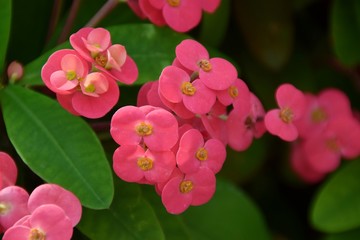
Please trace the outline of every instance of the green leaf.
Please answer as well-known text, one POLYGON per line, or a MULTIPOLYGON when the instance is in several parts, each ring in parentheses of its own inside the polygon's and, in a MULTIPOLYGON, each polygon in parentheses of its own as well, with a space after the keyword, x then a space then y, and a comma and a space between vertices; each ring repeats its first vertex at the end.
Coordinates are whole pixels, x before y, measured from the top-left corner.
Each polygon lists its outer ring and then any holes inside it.
POLYGON ((139 185, 116 181, 116 189, 113 203, 108 210, 96 210, 84 209, 81 221, 77 226, 81 232, 91 239, 105 239, 109 240, 136 239, 140 240, 145 239, 151 239, 158 240, 165 239, 159 223, 151 207, 146 200, 142 197, 139 185))
POLYGON ((263 65, 272 70, 279 70, 286 64, 292 52, 294 39, 294 27, 292 22, 291 7, 291 3, 286 0, 276 0, 272 1, 264 0, 259 0, 255 1, 251 0, 241 0, 239 1, 234 1, 235 5, 236 17, 237 23, 251 52, 263 65))
POLYGON ((321 231, 331 233, 335 233, 349 230, 360 227, 360 163, 360 159, 350 161, 347 165, 336 172, 322 187, 315 198, 311 214, 311 220, 314 227, 321 231))
POLYGON ((166 239, 182 239, 210 240, 227 239, 225 240, 252 239, 261 240, 270 239, 270 237, 263 218, 260 212, 251 200, 231 183, 218 178, 216 192, 212 199, 207 203, 201 206, 190 206, 182 215, 172 215, 166 212, 164 206, 161 206, 161 200, 160 196, 154 197, 154 194, 146 194, 154 207, 166 235, 166 239), (182 237, 179 238, 178 233, 182 237))
POLYGON ((11 22, 11 15, 12 1, 10 0, 0 0, 0 14, 1 18, 0 25, 0 77, 4 69, 5 58, 6 56, 8 43, 9 39, 11 22))
POLYGON ((334 234, 332 234, 325 237, 324 240, 359 240, 360 238, 360 228, 355 229, 350 231, 334 234))
POLYGON ((360 39, 360 16, 359 4, 357 0, 350 0, 346 1, 340 0, 334 0, 333 2, 331 14, 331 32, 333 40, 333 45, 335 53, 339 59, 342 63, 349 66, 353 66, 360 63, 360 49, 359 45, 360 39))
POLYGON ((1 101, 6 129, 10 139, 17 152, 30 169, 47 182, 56 183, 68 189, 77 195, 83 205, 90 208, 99 209, 107 208, 111 203, 113 196, 113 183, 111 170, 103 149, 97 137, 89 126, 81 118, 71 115, 67 112, 55 101, 41 94, 19 86, 11 85, 2 90, 1 95, 1 101))

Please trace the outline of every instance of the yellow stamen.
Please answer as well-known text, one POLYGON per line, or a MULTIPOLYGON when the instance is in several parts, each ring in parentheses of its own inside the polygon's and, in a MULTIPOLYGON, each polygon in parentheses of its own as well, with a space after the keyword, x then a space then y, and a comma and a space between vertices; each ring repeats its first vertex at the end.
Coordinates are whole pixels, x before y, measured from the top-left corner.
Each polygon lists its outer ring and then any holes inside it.
POLYGON ((100 54, 95 57, 95 62, 100 65, 100 66, 105 67, 108 60, 107 56, 104 54, 100 54))
POLYGON ((145 171, 151 170, 153 167, 153 160, 147 157, 140 157, 139 159, 138 157, 137 163, 138 167, 142 170, 145 171))
POLYGON ((91 93, 95 92, 96 88, 95 88, 94 84, 89 84, 89 85, 85 87, 85 91, 89 93, 91 93))
POLYGON ((206 72, 208 72, 212 69, 212 65, 211 64, 208 60, 204 59, 203 59, 199 61, 198 64, 199 67, 206 72))
POLYGON ((239 94, 238 88, 236 86, 232 86, 228 89, 229 93, 229 94, 233 99, 237 97, 239 94))
POLYGON ((136 131, 138 135, 143 136, 148 136, 152 134, 152 131, 153 127, 149 124, 142 122, 136 126, 136 131))
POLYGON ((180 0, 167 0, 168 4, 173 7, 178 7, 180 4, 180 0))
POLYGON ((69 70, 71 71, 66 72, 66 76, 67 80, 74 80, 77 76, 75 71, 69 70))
POLYGON ((32 240, 46 240, 46 234, 42 231, 36 228, 32 228, 30 231, 29 238, 27 239, 32 240))
POLYGON ((199 148, 197 152, 196 153, 196 158, 201 161, 203 161, 207 160, 208 156, 208 151, 204 148, 199 148))
POLYGON ((3 202, 0 202, 0 216, 3 215, 4 215, 9 211, 10 207, 9 205, 3 202))
POLYGON ((312 111, 311 115, 311 119, 314 123, 318 123, 322 122, 327 119, 327 116, 324 110, 320 108, 318 108, 313 111, 312 111))
POLYGON ((187 82, 183 82, 181 86, 182 93, 186 95, 191 96, 195 94, 196 90, 196 88, 191 84, 193 83, 187 82))
POLYGON ((181 182, 179 188, 180 188, 180 192, 183 193, 190 193, 188 192, 192 191, 193 187, 193 185, 192 181, 188 180, 185 180, 181 182))
POLYGON ((286 108, 281 109, 280 112, 279 116, 283 122, 288 124, 292 122, 294 115, 291 109, 290 109, 286 107, 286 108))

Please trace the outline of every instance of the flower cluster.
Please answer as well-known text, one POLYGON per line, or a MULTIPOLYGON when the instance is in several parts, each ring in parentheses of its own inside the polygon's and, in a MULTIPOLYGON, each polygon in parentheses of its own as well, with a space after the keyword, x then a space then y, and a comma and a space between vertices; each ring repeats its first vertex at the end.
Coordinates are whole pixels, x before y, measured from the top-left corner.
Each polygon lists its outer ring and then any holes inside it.
POLYGON ((199 43, 193 40, 184 40, 176 48, 176 56, 172 65, 164 68, 158 81, 149 82, 140 89, 138 96, 138 106, 126 106, 119 109, 114 115, 111 121, 111 134, 114 140, 120 145, 113 154, 113 167, 116 174, 125 181, 150 184, 154 185, 167 211, 173 214, 180 214, 190 206, 202 205, 210 200, 215 192, 216 184, 216 175, 221 169, 226 158, 226 144, 239 151, 248 149, 254 137, 260 137, 265 131, 263 120, 265 112, 260 102, 243 81, 237 77, 237 70, 231 63, 221 58, 210 58, 208 51, 199 43))
POLYGON ((34 189, 30 195, 25 189, 15 185, 17 174, 17 170, 14 160, 7 154, 0 151, 0 233, 4 232, 3 240, 10 240, 17 239, 21 240, 34 239, 71 239, 73 228, 77 225, 80 220, 82 212, 81 203, 73 193, 55 184, 43 184, 34 189))
POLYGON ((148 19, 154 24, 158 26, 162 26, 167 25, 174 30, 180 32, 186 32, 194 28, 200 23, 202 15, 202 11, 213 13, 217 9, 220 4, 221 0, 129 0, 127 2, 130 7, 140 18, 144 19, 148 19))
POLYGON ((360 122, 355 117, 352 111, 349 99, 344 93, 337 89, 331 88, 322 90, 318 95, 305 93, 304 114, 294 122, 299 132, 299 141, 293 144, 293 148, 291 161, 293 168, 305 181, 312 182, 316 182, 320 180, 329 173, 335 170, 340 164, 342 158, 349 159, 353 159, 360 155, 360 144, 359 140, 360 132, 360 122))
POLYGON ((100 28, 83 28, 70 36, 70 40, 71 46, 75 49, 64 49, 54 52, 49 58, 43 67, 41 74, 43 81, 48 88, 55 93, 60 104, 71 113, 75 115, 80 115, 89 118, 100 118, 110 111, 118 101, 120 94, 117 81, 127 84, 132 84, 137 78, 138 74, 138 70, 136 65, 132 58, 128 56, 124 46, 119 44, 112 44, 110 33, 106 29, 100 28))

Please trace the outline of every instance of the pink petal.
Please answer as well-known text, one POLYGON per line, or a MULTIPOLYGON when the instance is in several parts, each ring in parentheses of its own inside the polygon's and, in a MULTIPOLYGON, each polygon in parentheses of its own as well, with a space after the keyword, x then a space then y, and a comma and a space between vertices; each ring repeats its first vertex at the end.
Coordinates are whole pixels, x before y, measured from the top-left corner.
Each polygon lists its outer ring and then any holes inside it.
POLYGON ((186 32, 195 27, 199 24, 202 15, 202 11, 201 6, 199 1, 189 0, 181 0, 179 6, 175 7, 170 6, 169 4, 165 4, 163 8, 163 15, 166 22, 170 27, 176 31, 181 32, 186 32))
POLYGON ((77 116, 81 115, 73 108, 72 102, 72 99, 74 94, 63 95, 61 94, 57 94, 57 99, 60 105, 70 113, 76 116, 77 116))
POLYGON ((182 136, 179 143, 179 148, 177 152, 176 158, 177 164, 180 170, 185 174, 197 172, 199 170, 201 163, 196 157, 196 153, 198 149, 204 146, 204 140, 202 134, 196 129, 190 129, 182 135, 182 136))
POLYGON ((115 112, 112 118, 111 123, 111 127, 110 132, 114 140, 120 145, 138 145, 142 137, 137 134, 135 130, 135 126, 140 122, 145 120, 145 115, 139 108, 132 106, 124 106, 115 112))
POLYGON ((78 56, 74 54, 67 54, 61 58, 61 69, 66 72, 70 71, 74 71, 76 74, 76 76, 83 76, 85 73, 85 69, 84 65, 78 56))
POLYGON ((170 102, 174 103, 178 103, 182 101, 183 95, 181 89, 182 83, 185 82, 190 82, 190 76, 183 70, 177 67, 173 66, 169 66, 165 68, 164 68, 159 78, 159 90, 163 97, 167 99, 170 102))
POLYGON ((0 151, 0 190, 8 186, 14 185, 16 182, 18 172, 17 167, 14 160, 13 159, 9 154, 0 151))
POLYGON ((281 110, 275 109, 274 110, 270 110, 265 116, 265 120, 264 118, 266 128, 270 133, 279 137, 285 141, 293 141, 297 139, 298 135, 297 129, 294 124, 290 123, 286 123, 281 120, 279 116, 281 110))
POLYGON ((162 9, 163 8, 165 4, 165 0, 149 0, 150 4, 154 7, 158 9, 162 9))
POLYGON ((159 81, 154 81, 150 89, 147 94, 148 104, 150 104, 150 105, 162 108, 168 111, 170 111, 172 110, 165 105, 160 97, 159 92, 159 81))
POLYGON ((127 55, 125 62, 122 66, 121 69, 121 71, 116 70, 118 69, 113 68, 108 71, 104 71, 104 73, 109 74, 110 77, 114 78, 118 81, 127 85, 132 84, 137 80, 138 76, 138 70, 137 66, 135 62, 131 57, 127 55))
POLYGON ((303 93, 292 85, 287 83, 285 83, 278 87, 276 91, 276 99, 278 104, 280 108, 286 108, 286 107, 291 109, 294 115, 294 120, 300 117, 303 113, 305 109, 305 97, 303 93))
POLYGON ((175 156, 173 152, 171 151, 163 151, 159 152, 155 151, 151 151, 148 149, 145 154, 148 157, 154 161, 153 169, 144 172, 145 179, 146 179, 151 183, 155 183, 164 182, 169 179, 169 178, 176 166, 175 156))
POLYGON ((70 91, 74 89, 74 88, 78 86, 78 80, 76 79, 72 80, 68 80, 64 71, 60 70, 59 71, 55 71, 51 76, 50 78, 50 82, 55 91, 60 93, 60 95, 62 91, 70 91))
POLYGON ((151 4, 149 0, 139 0, 139 4, 140 8, 149 20, 154 24, 158 26, 162 26, 166 25, 166 23, 161 10, 156 8, 151 4))
POLYGON ((111 42, 111 37, 109 31, 103 28, 96 28, 92 30, 91 30, 87 36, 86 40, 86 45, 89 51, 96 53, 102 52, 106 50, 110 46, 111 42))
POLYGON ((15 226, 8 229, 4 234, 2 239, 5 240, 27 240, 29 236, 30 230, 32 230, 28 227, 23 226, 19 225, 21 226, 15 226))
POLYGON ((196 114, 205 114, 209 112, 214 104, 216 100, 216 96, 214 92, 203 84, 203 82, 198 79, 191 83, 196 89, 196 91, 194 95, 190 96, 183 94, 183 101, 186 108, 190 111, 196 114))
POLYGON ((54 204, 62 208, 67 216, 69 217, 72 223, 72 226, 76 226, 80 220, 82 212, 82 207, 80 202, 78 198, 71 192, 65 189, 58 185, 54 184, 42 184, 33 190, 33 191, 30 195, 28 203, 28 207, 30 212, 32 212, 38 207, 45 204, 54 204))
POLYGON ((8 79, 12 79, 17 80, 21 78, 22 78, 24 72, 24 68, 22 64, 16 61, 13 61, 8 65, 7 72, 8 79))
POLYGON ((225 147, 223 143, 216 139, 210 139, 205 143, 204 147, 208 152, 208 159, 202 162, 202 165, 207 167, 208 168, 213 171, 214 174, 218 173, 221 169, 226 158, 226 151, 225 147))
POLYGON ((142 10, 139 5, 139 0, 127 0, 126 2, 128 5, 139 18, 144 19, 146 18, 146 16, 142 10))
POLYGON ((249 102, 250 104, 250 92, 245 82, 238 78, 234 82, 229 88, 217 92, 217 97, 220 102, 224 105, 227 106, 237 101, 245 102, 249 102))
POLYGON ((180 64, 189 69, 193 71, 195 71, 199 70, 198 61, 202 60, 203 59, 209 60, 209 56, 208 52, 205 47, 198 42, 194 40, 188 39, 182 41, 179 45, 178 44, 175 51, 176 53, 176 57, 180 63, 180 64))
POLYGON ((153 133, 148 136, 144 136, 144 141, 148 148, 155 151, 162 151, 169 150, 175 145, 178 140, 178 123, 175 117, 169 112, 163 109, 158 109, 153 111, 146 115, 146 119, 154 128, 153 133))
POLYGON ((73 232, 73 227, 70 219, 66 215, 62 208, 58 207, 57 205, 51 204, 46 204, 40 206, 34 210, 29 220, 32 227, 39 228, 45 232, 47 239, 56 240, 65 240, 69 239, 70 240, 73 232))
POLYGON ((113 157, 113 167, 114 171, 118 177, 125 181, 130 182, 139 182, 144 176, 144 171, 139 168, 137 164, 138 158, 144 156, 144 150, 138 145, 123 145, 115 150, 113 157))
POLYGON ((81 29, 75 33, 72 34, 69 39, 70 41, 71 46, 76 50, 76 52, 80 54, 86 61, 90 62, 94 62, 93 58, 91 56, 89 51, 86 47, 84 43, 83 39, 86 39, 90 33, 94 28, 89 27, 81 28, 81 29))
POLYGON ((329 117, 334 117, 342 115, 345 116, 351 116, 352 114, 351 105, 349 99, 346 95, 346 94, 339 90, 334 88, 329 88, 322 91, 318 94, 318 99, 319 105, 324 108, 329 117))
POLYGON ((222 117, 215 116, 211 114, 207 114, 209 115, 202 115, 201 118, 201 122, 211 138, 214 138, 220 140, 223 144, 227 144, 228 142, 228 134, 226 124, 227 121, 221 118, 222 117))
POLYGON ((154 82, 145 82, 140 88, 137 95, 137 105, 138 107, 146 105, 150 104, 149 103, 147 95, 151 88, 154 82))
POLYGON ((193 182, 194 184, 194 188, 192 192, 192 200, 191 205, 196 206, 198 206, 206 203, 211 199, 215 192, 216 188, 216 179, 214 174, 210 169, 206 168, 201 168, 199 171, 193 174, 189 174, 185 176, 184 180, 189 180, 193 182))
MULTIPOLYGON (((249 116, 249 113, 243 112, 238 112, 237 109, 233 109, 235 110, 231 111, 226 122, 227 129, 228 135, 228 143, 230 147, 237 151, 243 151, 247 149, 251 144, 253 140, 253 132, 251 128, 247 125, 246 121, 249 116)), ((249 119, 252 121, 251 117, 249 119)))
POLYGON ((219 6, 221 2, 221 0, 201 0, 203 10, 206 12, 211 13, 215 12, 215 11, 219 6))
POLYGON ((105 66, 106 69, 109 69, 114 68, 119 71, 120 71, 122 66, 125 62, 127 57, 127 53, 125 47, 122 45, 118 44, 114 44, 107 49, 107 53, 108 61, 105 66))
POLYGON ((199 77, 208 88, 215 90, 223 90, 227 89, 234 83, 237 78, 237 71, 236 69, 231 63, 224 59, 220 58, 212 58, 209 60, 212 67, 212 69, 211 70, 207 72, 201 69, 200 69, 199 73, 199 77))
POLYGON ((84 117, 91 118, 93 119, 102 117, 108 113, 116 104, 118 101, 120 94, 119 88, 117 84, 113 81, 108 79, 109 86, 108 91, 102 94, 98 97, 94 97, 85 95, 81 92, 76 92, 72 99, 72 103, 74 110, 84 117))
POLYGON ((195 114, 191 112, 185 107, 183 102, 176 103, 172 103, 167 100, 167 99, 163 97, 161 93, 160 92, 159 96, 162 102, 166 107, 172 111, 179 117, 183 119, 190 119, 194 117, 195 115, 195 114))
POLYGON ((175 177, 169 180, 167 184, 163 188, 161 196, 162 202, 164 205, 167 211, 172 214, 179 214, 185 211, 190 205, 192 201, 192 193, 181 193, 179 189, 180 183, 181 183, 183 179, 180 175, 180 177, 175 177))

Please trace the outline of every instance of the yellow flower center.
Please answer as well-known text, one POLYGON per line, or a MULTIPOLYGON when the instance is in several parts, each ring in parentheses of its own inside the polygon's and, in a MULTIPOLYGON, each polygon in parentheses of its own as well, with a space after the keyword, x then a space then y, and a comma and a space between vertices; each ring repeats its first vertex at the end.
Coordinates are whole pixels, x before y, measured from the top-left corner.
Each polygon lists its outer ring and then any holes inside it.
POLYGON ((152 134, 152 131, 153 127, 149 124, 142 122, 136 126, 136 131, 138 135, 143 136, 148 136, 152 134))
POLYGON ((228 91, 229 91, 229 94, 233 99, 237 97, 239 94, 238 88, 235 86, 231 86, 228 91))
POLYGON ((280 118, 283 122, 288 124, 292 122, 294 115, 291 109, 290 109, 286 107, 286 108, 281 109, 280 112, 279 116, 280 118))
POLYGON ((89 85, 85 87, 85 91, 89 93, 91 93, 95 92, 96 88, 95 88, 94 84, 89 84, 89 85))
POLYGON ((330 149, 334 151, 339 151, 340 149, 340 148, 336 140, 337 139, 328 139, 326 142, 326 146, 330 149))
POLYGON ((142 170, 145 171, 151 170, 153 167, 153 160, 147 157, 140 157, 139 159, 138 157, 137 163, 138 167, 142 170))
POLYGON ((204 148, 199 148, 197 152, 196 153, 196 158, 201 161, 203 161, 207 160, 208 156, 208 151, 204 148))
POLYGON ((188 180, 185 180, 181 182, 179 188, 180 188, 180 192, 183 193, 190 193, 188 192, 192 191, 193 187, 193 185, 192 181, 188 180))
POLYGON ((0 202, 0 216, 3 215, 5 215, 8 211, 10 208, 11 207, 7 204, 3 202, 0 202))
POLYGON ((76 72, 71 70, 67 72, 66 71, 66 76, 67 80, 74 80, 77 76, 76 77, 76 72))
POLYGON ((190 96, 194 95, 196 91, 196 88, 191 84, 193 83, 187 82, 183 82, 181 88, 183 94, 190 96))
POLYGON ((319 123, 327 119, 327 116, 324 110, 320 108, 318 108, 313 111, 312 110, 311 116, 311 120, 315 123, 319 123))
POLYGON ((167 0, 167 2, 170 6, 174 7, 178 7, 180 4, 180 0, 167 0))
POLYGON ((46 240, 46 234, 42 231, 36 228, 32 228, 30 231, 29 238, 27 239, 32 240, 46 240))
POLYGON ((211 64, 208 60, 204 59, 203 59, 199 61, 198 64, 199 67, 206 72, 208 72, 212 69, 212 65, 211 64))
POLYGON ((107 55, 103 54, 99 54, 94 58, 96 63, 101 66, 104 67, 105 67, 108 60, 107 55))

